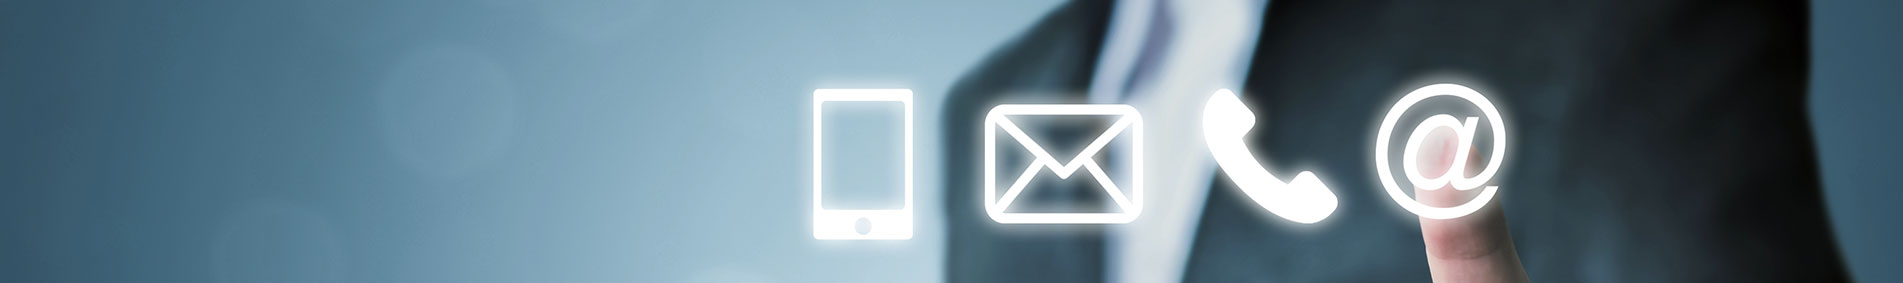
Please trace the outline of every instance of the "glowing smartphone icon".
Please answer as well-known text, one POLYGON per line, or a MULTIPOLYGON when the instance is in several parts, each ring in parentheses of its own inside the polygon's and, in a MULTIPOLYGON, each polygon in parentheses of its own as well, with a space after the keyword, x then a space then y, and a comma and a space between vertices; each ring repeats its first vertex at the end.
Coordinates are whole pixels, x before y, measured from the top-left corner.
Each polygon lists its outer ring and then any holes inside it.
POLYGON ((1255 159, 1245 142, 1246 135, 1256 122, 1255 116, 1234 93, 1227 89, 1220 89, 1207 101, 1203 114, 1203 130, 1206 144, 1220 167, 1241 190, 1258 204, 1277 216, 1299 223, 1315 223, 1327 218, 1338 206, 1338 198, 1309 171, 1300 172, 1288 184, 1280 181, 1255 159))
POLYGON ((913 101, 911 91, 906 89, 818 89, 814 92, 813 115, 813 235, 815 239, 832 240, 909 240, 913 234, 913 101))

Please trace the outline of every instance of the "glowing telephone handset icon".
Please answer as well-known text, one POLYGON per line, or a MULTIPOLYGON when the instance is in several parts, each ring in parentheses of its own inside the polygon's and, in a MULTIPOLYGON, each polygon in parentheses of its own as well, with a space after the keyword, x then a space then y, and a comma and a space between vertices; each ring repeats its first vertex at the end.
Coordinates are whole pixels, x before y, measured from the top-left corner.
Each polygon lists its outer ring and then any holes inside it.
POLYGON ((1310 171, 1299 172, 1288 184, 1280 181, 1256 160, 1245 144, 1245 136, 1257 121, 1253 114, 1231 90, 1221 88, 1207 101, 1203 114, 1203 133, 1206 144, 1220 167, 1241 190, 1258 204, 1277 216, 1299 223, 1316 223, 1328 217, 1338 206, 1337 197, 1310 171))

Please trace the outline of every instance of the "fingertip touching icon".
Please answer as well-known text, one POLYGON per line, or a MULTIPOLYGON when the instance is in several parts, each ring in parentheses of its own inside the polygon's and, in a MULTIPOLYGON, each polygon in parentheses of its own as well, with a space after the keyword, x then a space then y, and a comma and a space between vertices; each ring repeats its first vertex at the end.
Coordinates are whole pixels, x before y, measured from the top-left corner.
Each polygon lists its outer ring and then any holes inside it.
POLYGON ((1377 132, 1374 161, 1382 185, 1390 196, 1402 207, 1419 216, 1432 219, 1451 219, 1468 215, 1485 206, 1498 192, 1498 186, 1486 185, 1498 171, 1504 159, 1507 143, 1506 123, 1492 103, 1478 92, 1459 84, 1434 84, 1417 89, 1405 95, 1387 112, 1377 132), (1482 189, 1478 196, 1464 204, 1448 207, 1429 206, 1408 195, 1394 177, 1390 166, 1389 145, 1395 125, 1405 112, 1424 99, 1449 96, 1464 100, 1478 108, 1489 122, 1493 141, 1488 165, 1473 177, 1466 177, 1466 167, 1474 139, 1478 117, 1457 118, 1448 114, 1436 114, 1421 122, 1412 132, 1404 145, 1402 167, 1407 179, 1414 187, 1431 191, 1450 185, 1457 190, 1482 189), (1434 177, 1423 176, 1418 164, 1421 144, 1430 132, 1441 128, 1452 129, 1456 134, 1455 153, 1447 170, 1434 177))
MULTIPOLYGON (((1009 104, 996 106, 985 116, 984 173, 984 209, 995 222, 1010 224, 1112 224, 1133 222, 1143 209, 1143 118, 1133 106, 1117 104, 1009 104), (1064 180, 1078 172, 1090 176, 1086 181, 1094 181, 1115 204, 1116 212, 1011 212, 1006 210, 1027 190, 1034 175, 1047 170, 1064 180), (1019 116, 1113 116, 1111 125, 1068 161, 1058 160, 1012 119, 1019 116), (1120 183, 1093 157, 1103 153, 1127 131, 1130 137, 1114 151, 1128 160, 1127 183, 1120 183), (1005 140, 1016 142, 1033 160, 1024 167, 999 167, 998 162, 999 142, 1005 140), (1001 174, 1013 180, 1003 192, 997 191, 1001 174)), ((912 128, 911 91, 904 89, 821 89, 814 91, 813 118, 813 217, 814 239, 911 239, 913 224, 912 128), (826 209, 822 195, 824 134, 822 107, 830 103, 896 102, 901 109, 902 177, 903 204, 897 209, 826 209)), ((1498 194, 1499 186, 1487 185, 1502 166, 1507 146, 1506 122, 1491 102, 1475 90, 1458 84, 1433 84, 1409 92, 1387 111, 1377 131, 1374 156, 1379 182, 1391 198, 1403 208, 1425 219, 1452 219, 1472 214, 1488 204, 1498 194), (1407 136, 1399 165, 1411 187, 1431 192, 1448 186, 1460 191, 1481 189, 1477 196, 1465 203, 1448 207, 1430 206, 1409 195, 1392 173, 1389 146, 1400 117, 1422 101, 1445 96, 1460 99, 1480 109, 1481 117, 1436 113, 1423 120, 1407 136), (1426 176, 1419 166, 1421 147, 1433 130, 1452 129, 1457 144, 1447 169, 1438 176, 1426 176), (1467 178, 1467 162, 1484 116, 1492 142, 1486 168, 1467 178)), ((1239 190, 1274 215, 1297 223, 1312 224, 1327 219, 1339 206, 1339 198, 1311 171, 1301 171, 1285 182, 1275 177, 1247 146, 1247 135, 1259 120, 1235 92, 1222 88, 1208 98, 1201 117, 1204 141, 1220 168, 1239 190)))

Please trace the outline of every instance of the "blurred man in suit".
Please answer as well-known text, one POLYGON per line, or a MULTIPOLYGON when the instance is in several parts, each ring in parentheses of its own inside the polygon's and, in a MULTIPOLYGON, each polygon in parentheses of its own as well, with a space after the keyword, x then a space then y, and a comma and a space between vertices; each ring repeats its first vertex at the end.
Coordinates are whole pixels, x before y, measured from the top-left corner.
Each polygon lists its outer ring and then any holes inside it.
POLYGON ((1237 282, 1392 281, 1721 282, 1811 282, 1847 280, 1822 205, 1816 162, 1804 103, 1808 63, 1806 2, 1768 0, 1568 1, 1208 1, 1134 0, 1114 2, 1082 1, 1064 4, 988 59, 955 86, 946 107, 948 246, 947 275, 950 282, 1237 282), (1137 106, 1148 125, 1146 204, 1142 216, 1130 224, 1092 225, 998 224, 982 212, 982 116, 993 106, 1006 103, 1116 103, 1137 106), (1442 82, 1461 83, 1485 93, 1512 121, 1509 138, 1518 142, 1494 182, 1503 192, 1481 212, 1455 220, 1420 219, 1393 204, 1375 182, 1369 147, 1383 113, 1407 90, 1442 82), (1324 222, 1302 225, 1266 214, 1215 168, 1199 136, 1202 103, 1218 88, 1237 89, 1259 120, 1249 142, 1258 159, 1279 175, 1312 170, 1339 196, 1341 206, 1324 222))

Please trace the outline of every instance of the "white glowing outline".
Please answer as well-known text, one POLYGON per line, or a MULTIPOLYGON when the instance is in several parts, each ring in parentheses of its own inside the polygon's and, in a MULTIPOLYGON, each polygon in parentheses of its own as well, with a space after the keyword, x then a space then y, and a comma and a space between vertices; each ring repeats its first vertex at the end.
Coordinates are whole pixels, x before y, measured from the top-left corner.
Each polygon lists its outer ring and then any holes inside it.
POLYGON ((816 89, 814 93, 813 114, 813 178, 813 235, 815 239, 828 240, 909 240, 913 234, 913 201, 914 197, 913 172, 914 118, 912 92, 908 89, 816 89), (822 128, 822 105, 827 102, 899 102, 903 104, 904 166, 903 176, 904 206, 897 210, 826 210, 822 205, 822 128), (867 233, 861 234, 855 230, 856 221, 864 219, 871 224, 867 233))
MULTIPOLYGON (((1486 186, 1476 198, 1466 203, 1452 207, 1437 207, 1429 206, 1409 197, 1396 183, 1389 166, 1388 145, 1394 125, 1404 111, 1426 98, 1445 95, 1461 98, 1477 106, 1491 122, 1493 133, 1493 153, 1486 168, 1473 178, 1466 178, 1456 170, 1463 170, 1468 150, 1466 146, 1457 147, 1455 161, 1457 165, 1451 168, 1440 178, 1417 180, 1414 175, 1418 175, 1414 158, 1421 137, 1425 134, 1419 131, 1449 124, 1460 125, 1453 117, 1445 114, 1436 115, 1423 122, 1411 136, 1404 151, 1404 169, 1409 173, 1410 181, 1448 181, 1446 176, 1457 175, 1453 181, 1458 190, 1467 190, 1491 180, 1501 165, 1505 155, 1507 134, 1504 126, 1505 122, 1496 109, 1486 98, 1474 90, 1460 85, 1443 83, 1422 87, 1407 94, 1387 113, 1377 133, 1375 148, 1375 160, 1378 174, 1389 195, 1402 207, 1419 216, 1432 219, 1450 219, 1465 216, 1480 209, 1496 195, 1498 186, 1486 186)), ((1452 127, 1460 132, 1462 143, 1471 144, 1472 128, 1474 117, 1468 117, 1464 126, 1452 127)), ((1439 186, 1422 189, 1433 190, 1439 186)))
POLYGON ((1306 224, 1312 224, 1326 219, 1338 207, 1338 198, 1310 171, 1299 172, 1289 183, 1283 183, 1256 160, 1244 141, 1246 135, 1256 122, 1256 118, 1233 91, 1221 88, 1208 99, 1202 117, 1204 141, 1220 167, 1236 186, 1259 205, 1278 216, 1291 221, 1306 224))
POLYGON ((996 222, 1010 224, 1106 224, 1131 222, 1140 214, 1143 203, 1143 148, 1142 117, 1133 106, 1116 104, 1008 104, 995 106, 986 116, 984 193, 986 213, 996 222), (1061 179, 1067 179, 1079 169, 1084 169, 1098 182, 1119 208, 1121 212, 1093 213, 1009 213, 1003 212, 1022 192, 1039 170, 1048 168, 1061 179), (1106 115, 1119 116, 1118 120, 1069 162, 1059 162, 1006 116, 1012 115, 1106 115), (996 192, 996 161, 997 133, 1002 129, 1035 157, 1031 165, 1025 169, 1001 197, 996 192), (1126 128, 1132 133, 1130 148, 1131 181, 1129 198, 1124 192, 1091 157, 1100 151, 1126 128))

